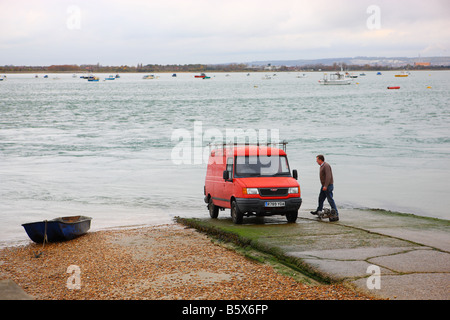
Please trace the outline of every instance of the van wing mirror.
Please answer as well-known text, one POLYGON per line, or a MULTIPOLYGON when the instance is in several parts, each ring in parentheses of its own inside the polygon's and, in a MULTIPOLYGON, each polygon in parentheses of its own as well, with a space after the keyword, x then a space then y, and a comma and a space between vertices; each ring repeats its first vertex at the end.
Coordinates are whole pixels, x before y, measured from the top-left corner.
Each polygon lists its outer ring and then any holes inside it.
POLYGON ((296 169, 294 169, 293 172, 293 178, 297 180, 298 178, 298 173, 296 169))
POLYGON ((224 180, 228 180, 229 178, 229 173, 226 169, 224 172, 223 170, 223 178, 224 180))

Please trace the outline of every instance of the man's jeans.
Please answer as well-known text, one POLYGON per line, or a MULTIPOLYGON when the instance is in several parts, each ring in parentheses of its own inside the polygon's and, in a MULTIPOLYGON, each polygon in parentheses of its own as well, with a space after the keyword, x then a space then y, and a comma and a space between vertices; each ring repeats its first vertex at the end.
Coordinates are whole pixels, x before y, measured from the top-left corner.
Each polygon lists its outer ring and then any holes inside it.
POLYGON ((333 209, 336 211, 336 215, 338 215, 338 211, 334 201, 333 198, 333 191, 334 187, 332 184, 328 186, 326 191, 323 191, 323 186, 321 187, 318 201, 319 207, 318 205, 317 211, 322 211, 323 209, 323 204, 325 200, 326 199, 327 199, 332 209, 333 209))

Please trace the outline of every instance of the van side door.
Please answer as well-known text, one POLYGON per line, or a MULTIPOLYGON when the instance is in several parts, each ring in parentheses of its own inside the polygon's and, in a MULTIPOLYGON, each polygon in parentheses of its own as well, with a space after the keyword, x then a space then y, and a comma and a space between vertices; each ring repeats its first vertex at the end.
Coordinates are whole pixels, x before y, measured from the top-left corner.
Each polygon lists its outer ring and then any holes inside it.
POLYGON ((233 157, 228 157, 226 160, 226 170, 228 173, 228 179, 225 179, 223 196, 228 202, 228 208, 230 205, 229 201, 234 194, 234 161, 233 157))

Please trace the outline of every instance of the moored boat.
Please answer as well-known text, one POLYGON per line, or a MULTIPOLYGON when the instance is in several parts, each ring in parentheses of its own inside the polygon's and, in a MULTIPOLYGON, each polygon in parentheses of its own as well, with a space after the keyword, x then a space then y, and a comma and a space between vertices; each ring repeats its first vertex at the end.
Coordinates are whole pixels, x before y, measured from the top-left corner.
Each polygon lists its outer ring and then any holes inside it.
POLYGON ((405 71, 401 72, 400 74, 396 74, 395 77, 408 77, 409 76, 409 72, 403 72, 405 71))
POLYGON ((59 217, 54 219, 22 224, 26 232, 32 241, 39 243, 43 243, 45 238, 45 242, 54 242, 71 240, 86 233, 90 228, 92 218, 84 216, 70 216, 66 217, 59 217))
POLYGON ((388 87, 386 88, 388 89, 400 89, 400 86, 390 86, 388 87))
POLYGON ((354 73, 350 74, 347 72, 346 71, 345 76, 346 78, 350 78, 351 79, 359 77, 358 76, 353 74, 354 73))
POLYGON ((351 80, 347 78, 346 78, 345 74, 339 72, 335 72, 337 73, 331 74, 330 74, 329 78, 328 76, 325 72, 323 79, 319 80, 319 83, 323 85, 349 85, 351 82, 351 80))
POLYGON ((196 75, 193 77, 198 78, 205 78, 206 77, 205 73, 201 73, 200 75, 196 75))

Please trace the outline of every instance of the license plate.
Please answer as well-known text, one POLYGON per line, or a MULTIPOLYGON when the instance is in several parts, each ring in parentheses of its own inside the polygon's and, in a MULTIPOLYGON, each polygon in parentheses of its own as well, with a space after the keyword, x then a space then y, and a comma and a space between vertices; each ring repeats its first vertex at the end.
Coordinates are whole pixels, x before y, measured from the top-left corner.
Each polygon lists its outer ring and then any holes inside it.
POLYGON ((265 202, 265 207, 283 207, 285 206, 285 202, 265 202))

